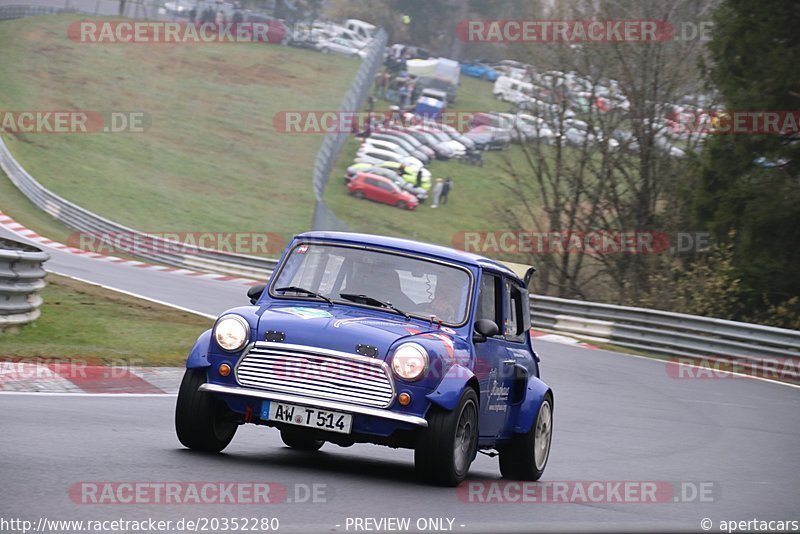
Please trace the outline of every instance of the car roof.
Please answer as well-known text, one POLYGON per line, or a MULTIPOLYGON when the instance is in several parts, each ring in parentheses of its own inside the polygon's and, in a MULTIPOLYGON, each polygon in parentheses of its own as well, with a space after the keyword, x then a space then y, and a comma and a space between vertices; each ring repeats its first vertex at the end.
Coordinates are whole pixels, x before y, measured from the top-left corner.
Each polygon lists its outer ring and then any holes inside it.
POLYGON ((489 269, 507 275, 524 284, 522 280, 515 272, 505 265, 497 261, 473 253, 462 251, 447 247, 407 239, 369 234, 342 232, 316 231, 309 231, 295 236, 295 239, 328 241, 336 243, 356 244, 399 250, 456 262, 463 264, 489 269))

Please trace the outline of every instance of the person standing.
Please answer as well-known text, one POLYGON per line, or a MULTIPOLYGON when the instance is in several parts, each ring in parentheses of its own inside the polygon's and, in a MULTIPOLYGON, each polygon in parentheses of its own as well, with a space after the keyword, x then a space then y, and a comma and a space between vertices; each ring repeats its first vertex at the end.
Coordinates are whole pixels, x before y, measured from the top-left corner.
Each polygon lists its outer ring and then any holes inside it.
POLYGON ((386 100, 390 102, 394 102, 396 97, 396 91, 397 83, 396 79, 392 78, 388 82, 386 96, 386 100))
POLYGON ((437 178, 433 187, 433 200, 431 208, 437 208, 439 203, 440 197, 444 186, 442 178, 437 178))
POLYGON ((445 181, 442 188, 441 193, 441 204, 443 205, 447 203, 448 195, 452 188, 453 183, 451 177, 448 176, 445 181))
POLYGON ((408 85, 405 81, 400 81, 399 95, 400 105, 403 108, 407 108, 410 97, 408 85))
POLYGON ((385 94, 385 87, 386 79, 385 72, 379 72, 376 77, 375 84, 374 95, 381 97, 385 94))
POLYGON ((417 173, 415 187, 420 188, 422 187, 423 181, 423 172, 422 168, 420 168, 417 173))

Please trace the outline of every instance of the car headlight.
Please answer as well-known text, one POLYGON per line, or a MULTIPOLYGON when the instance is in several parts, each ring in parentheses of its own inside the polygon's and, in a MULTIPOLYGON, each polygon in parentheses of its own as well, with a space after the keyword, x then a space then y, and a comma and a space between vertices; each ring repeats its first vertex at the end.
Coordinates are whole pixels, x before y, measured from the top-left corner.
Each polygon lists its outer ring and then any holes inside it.
POLYGON ((395 374, 406 380, 414 380, 421 376, 427 366, 429 361, 427 351, 420 345, 416 343, 405 343, 396 348, 392 362, 392 368, 395 374))
POLYGON ((249 338, 249 325, 242 317, 235 315, 228 315, 221 318, 215 326, 214 333, 214 337, 218 345, 226 351, 236 351, 242 348, 247 342, 249 338))

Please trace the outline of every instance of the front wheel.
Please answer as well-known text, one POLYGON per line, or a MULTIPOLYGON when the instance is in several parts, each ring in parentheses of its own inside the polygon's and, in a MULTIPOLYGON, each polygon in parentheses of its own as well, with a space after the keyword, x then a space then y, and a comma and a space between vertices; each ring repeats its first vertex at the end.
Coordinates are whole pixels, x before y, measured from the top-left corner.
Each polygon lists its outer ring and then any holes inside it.
POLYGON ((419 431, 415 448, 415 469, 422 479, 437 485, 448 486, 455 486, 464 480, 477 451, 478 437, 478 399, 474 390, 468 386, 462 393, 458 404, 454 410, 448 411, 436 406, 431 406, 427 419, 428 427, 419 431))
POLYGON ((183 445, 191 449, 206 452, 220 452, 230 443, 238 427, 237 415, 229 409, 226 404, 209 393, 197 389, 207 381, 205 368, 200 368, 186 370, 179 390, 175 415, 175 425, 178 438, 183 445))
POLYGON ((500 468, 502 476, 509 479, 535 481, 541 477, 545 469, 549 455, 552 436, 553 415, 552 396, 549 392, 544 398, 541 404, 535 421, 530 430, 525 434, 514 434, 510 444, 500 451, 500 468))

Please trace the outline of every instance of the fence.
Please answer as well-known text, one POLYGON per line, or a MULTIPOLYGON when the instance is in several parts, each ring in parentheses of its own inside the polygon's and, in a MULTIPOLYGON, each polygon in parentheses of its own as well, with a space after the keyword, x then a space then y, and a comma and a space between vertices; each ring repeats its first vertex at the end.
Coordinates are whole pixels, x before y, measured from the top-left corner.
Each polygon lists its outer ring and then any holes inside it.
POLYGON ((8 239, 0 238, 0 331, 9 328, 23 325, 35 321, 40 315, 40 307, 42 300, 38 293, 45 285, 44 278, 46 273, 41 265, 48 259, 49 255, 36 247, 8 239))
MULTIPOLYGON (((329 209, 325 206, 323 196, 334 164, 349 134, 345 132, 327 132, 316 158, 312 181, 316 202, 314 217, 312 226, 313 230, 347 231, 349 227, 343 222, 329 209)), ((381 29, 376 37, 371 43, 369 53, 363 61, 353 81, 344 98, 340 108, 342 112, 355 112, 366 98, 375 77, 383 62, 383 55, 388 38, 386 32, 381 29)))

